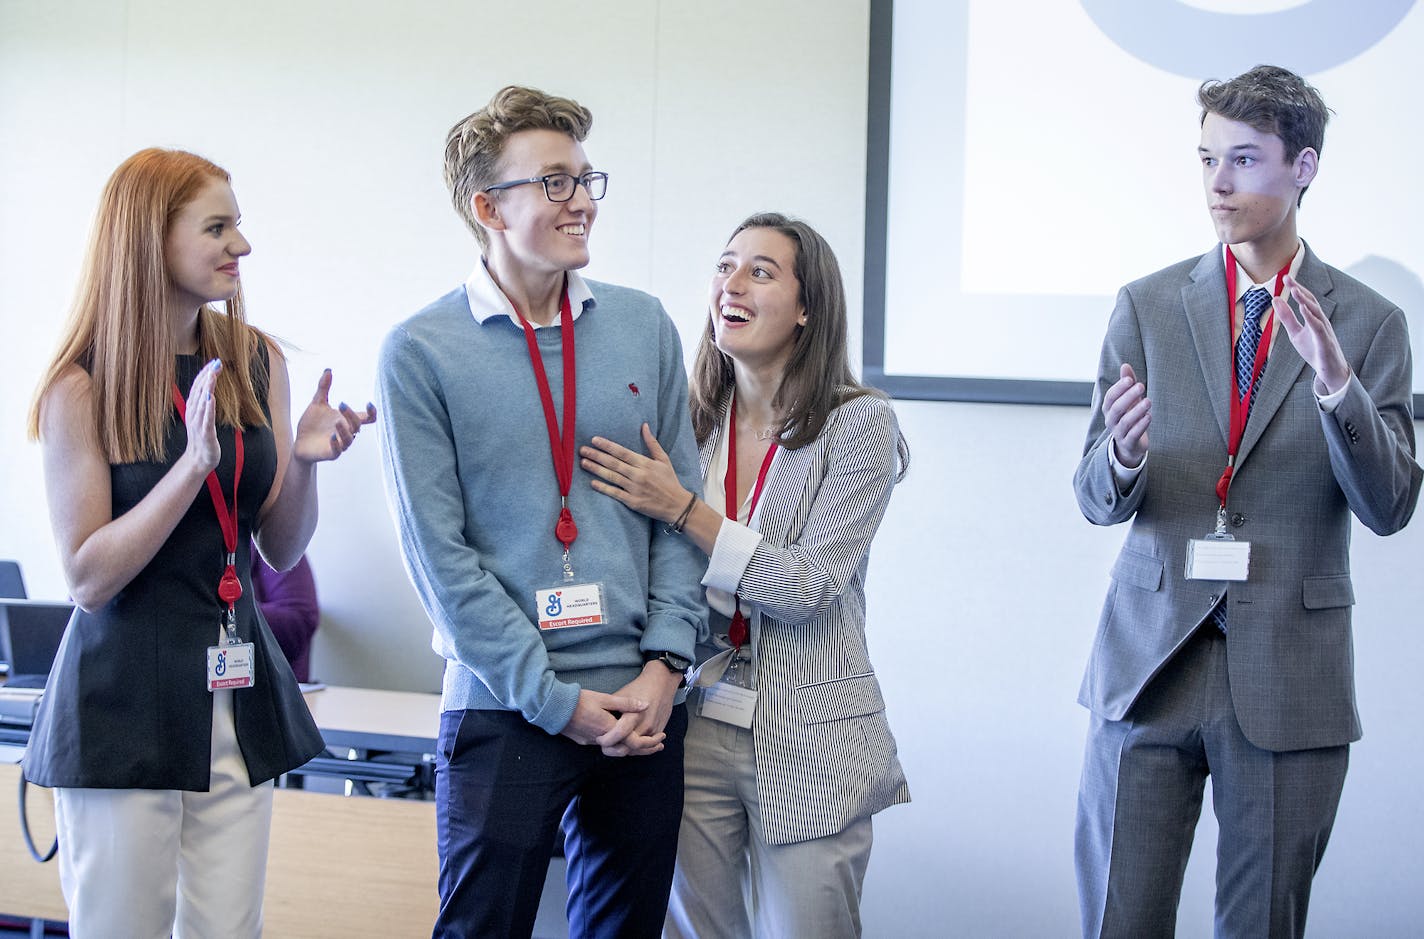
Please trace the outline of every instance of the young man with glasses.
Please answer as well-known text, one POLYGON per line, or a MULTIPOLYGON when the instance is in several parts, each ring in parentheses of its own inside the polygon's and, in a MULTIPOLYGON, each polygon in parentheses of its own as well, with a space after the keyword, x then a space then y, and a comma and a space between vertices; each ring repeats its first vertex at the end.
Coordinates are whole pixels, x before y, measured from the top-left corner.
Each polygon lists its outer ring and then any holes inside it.
POLYGON ((529 936, 561 818, 568 869, 570 931, 575 936, 658 936, 666 907, 682 805, 683 674, 706 627, 697 548, 670 531, 594 492, 574 453, 595 434, 640 448, 646 422, 690 489, 699 484, 697 455, 688 414, 686 380, 678 333, 657 300, 641 292, 580 278, 607 175, 593 170, 582 148, 592 115, 576 102, 510 86, 452 129, 446 141, 445 176, 455 207, 481 245, 482 258, 466 282, 392 330, 382 347, 378 388, 388 418, 383 461, 405 561, 434 627, 433 646, 446 660, 436 777, 441 906, 434 936, 529 936))

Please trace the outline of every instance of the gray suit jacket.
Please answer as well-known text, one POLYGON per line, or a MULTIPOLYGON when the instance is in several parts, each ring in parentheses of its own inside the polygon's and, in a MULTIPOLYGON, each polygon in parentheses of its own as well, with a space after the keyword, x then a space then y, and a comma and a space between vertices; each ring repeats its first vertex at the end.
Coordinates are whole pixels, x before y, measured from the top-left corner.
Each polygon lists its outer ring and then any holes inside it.
MULTIPOLYGON (((853 821, 910 798, 866 645, 864 584, 871 541, 886 509, 895 480, 898 426, 890 403, 866 394, 835 408, 817 440, 801 449, 778 451, 753 522, 763 537, 739 582, 740 599, 752 605, 751 640, 757 656, 759 694, 753 724, 763 836, 771 844, 789 844, 837 833, 853 821)), ((720 437, 720 426, 700 447, 704 478, 720 437)))
POLYGON ((1116 563, 1078 701, 1109 720, 1124 718, 1143 688, 1189 636, 1228 587, 1228 661, 1232 696, 1241 730, 1255 746, 1280 751, 1346 744, 1361 736, 1354 692, 1351 609, 1354 599, 1349 566, 1350 513, 1378 534, 1390 534, 1407 524, 1420 494, 1421 470, 1414 457, 1410 347, 1405 317, 1393 304, 1351 277, 1322 263, 1307 246, 1297 279, 1318 298, 1356 378, 1334 413, 1322 413, 1313 394, 1313 375, 1284 333, 1275 338, 1244 433, 1227 505, 1229 529, 1237 539, 1251 541, 1250 579, 1236 584, 1184 579, 1186 543, 1212 530, 1218 503, 1213 491, 1226 459, 1231 351, 1222 251, 1219 246, 1198 259, 1185 261, 1128 285, 1120 291, 1100 356, 1090 428, 1074 482, 1080 509, 1094 524, 1132 523, 1116 563), (1119 494, 1111 470, 1101 402, 1125 361, 1146 385, 1153 410, 1147 466, 1128 493, 1119 494))

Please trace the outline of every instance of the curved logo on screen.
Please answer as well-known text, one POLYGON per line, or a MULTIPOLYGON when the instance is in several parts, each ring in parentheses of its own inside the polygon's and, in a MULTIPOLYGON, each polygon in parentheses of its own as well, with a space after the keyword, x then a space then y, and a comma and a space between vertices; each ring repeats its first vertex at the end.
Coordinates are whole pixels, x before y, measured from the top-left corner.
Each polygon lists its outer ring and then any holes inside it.
POLYGON ((1192 79, 1229 78, 1259 64, 1277 64, 1302 74, 1318 73, 1342 64, 1362 54, 1392 32, 1416 0, 1308 0, 1288 9, 1257 13, 1226 13, 1198 8, 1182 0, 1080 0, 1085 11, 1102 32, 1126 52, 1157 68, 1192 79))

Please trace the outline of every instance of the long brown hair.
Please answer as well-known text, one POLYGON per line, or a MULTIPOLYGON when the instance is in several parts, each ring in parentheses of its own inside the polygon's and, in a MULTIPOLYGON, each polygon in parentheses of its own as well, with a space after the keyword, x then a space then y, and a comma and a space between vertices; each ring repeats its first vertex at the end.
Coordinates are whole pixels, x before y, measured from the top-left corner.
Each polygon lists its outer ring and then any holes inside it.
MULTIPOLYGON (((850 370, 847 349, 847 310, 845 288, 835 253, 822 236, 806 222, 779 213, 765 212, 752 215, 736 227, 727 242, 744 230, 760 227, 786 235, 796 246, 794 272, 799 284, 799 302, 806 315, 806 325, 798 327, 793 348, 772 407, 786 415, 779 432, 779 444, 789 449, 801 448, 818 438, 833 408, 863 394, 885 397, 881 391, 860 384, 850 370)), ((710 314, 699 342, 690 388, 690 407, 696 439, 700 445, 714 432, 736 379, 731 358, 717 348, 710 314)), ((908 451, 902 436, 896 440, 902 468, 908 465, 908 451)))
MULTIPOLYGON (((58 349, 39 386, 29 414, 29 438, 39 440, 41 408, 46 397, 67 370, 77 364, 91 375, 94 419, 100 445, 111 463, 162 459, 166 427, 173 413, 170 388, 175 379, 175 345, 168 304, 171 282, 165 256, 165 239, 176 216, 213 179, 230 182, 229 173, 206 159, 184 151, 149 148, 133 154, 114 171, 101 196, 70 315, 58 349)), ((220 358, 224 365, 214 391, 218 422, 233 426, 262 426, 268 422, 255 392, 252 368, 261 368, 255 352, 266 337, 246 324, 241 287, 222 312, 205 303, 198 316, 199 354, 205 359, 220 358)))

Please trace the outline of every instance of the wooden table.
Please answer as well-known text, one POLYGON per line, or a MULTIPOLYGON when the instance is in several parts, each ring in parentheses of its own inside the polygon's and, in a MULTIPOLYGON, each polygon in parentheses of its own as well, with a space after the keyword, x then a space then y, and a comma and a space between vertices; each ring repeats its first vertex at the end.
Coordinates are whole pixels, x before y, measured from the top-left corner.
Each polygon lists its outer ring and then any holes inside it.
MULTIPOLYGON (((275 793, 264 912, 265 937, 307 939, 322 937, 375 937, 428 936, 438 908, 434 802, 340 796, 279 788, 275 793)), ((327 741, 334 746, 421 750, 433 745, 439 717, 439 695, 331 687, 306 696, 327 741)), ((17 765, 0 763, 0 913, 62 921, 68 916, 59 887, 57 860, 39 866, 28 856, 20 837, 14 799, 20 771, 17 765)), ((54 835, 51 791, 32 786, 28 788, 30 829, 40 850, 46 850, 54 835)))

